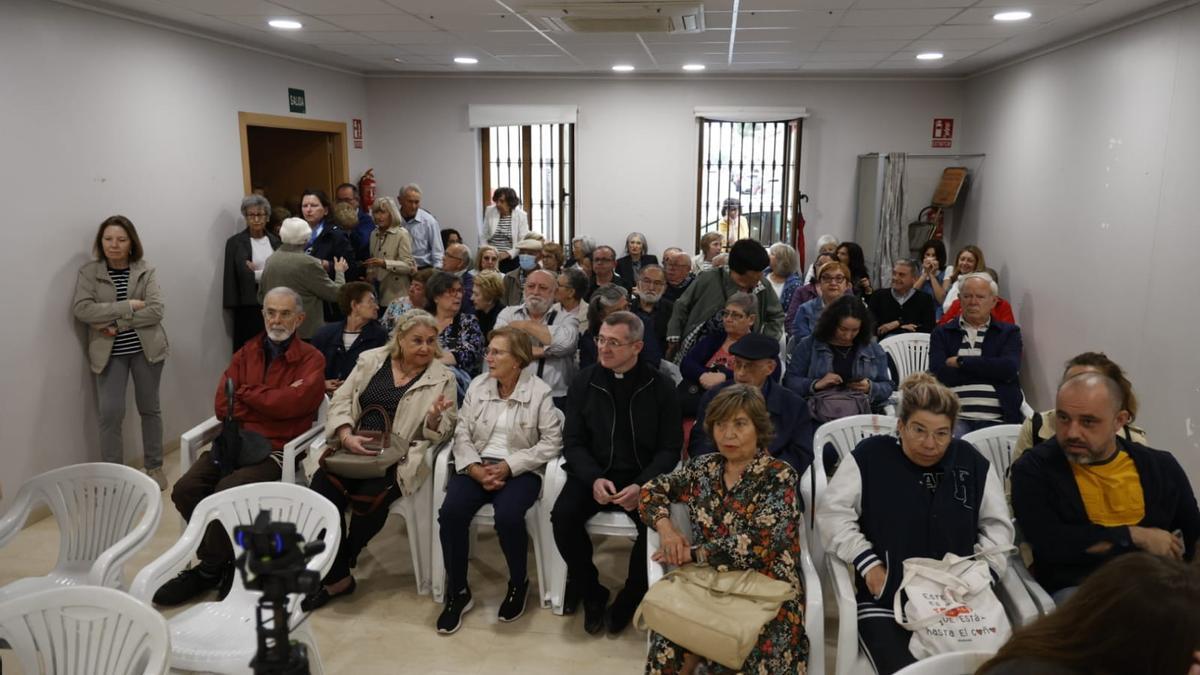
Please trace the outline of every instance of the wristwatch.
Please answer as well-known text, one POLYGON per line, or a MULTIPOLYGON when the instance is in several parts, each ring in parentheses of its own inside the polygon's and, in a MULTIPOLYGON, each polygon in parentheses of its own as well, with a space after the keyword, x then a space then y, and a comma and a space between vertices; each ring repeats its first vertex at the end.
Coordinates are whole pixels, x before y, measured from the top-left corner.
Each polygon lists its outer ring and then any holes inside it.
POLYGON ((698 564, 704 565, 707 561, 707 556, 704 548, 700 545, 695 545, 691 547, 692 559, 698 564))

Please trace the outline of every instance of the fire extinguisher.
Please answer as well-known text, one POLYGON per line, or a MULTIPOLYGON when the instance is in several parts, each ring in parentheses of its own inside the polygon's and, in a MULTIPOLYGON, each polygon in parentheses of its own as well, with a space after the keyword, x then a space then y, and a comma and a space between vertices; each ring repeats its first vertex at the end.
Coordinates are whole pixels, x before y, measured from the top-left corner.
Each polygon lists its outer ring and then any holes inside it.
POLYGON ((373 174, 373 168, 370 168, 363 174, 358 183, 360 199, 360 203, 362 210, 369 213, 375 199, 376 185, 376 181, 373 174))

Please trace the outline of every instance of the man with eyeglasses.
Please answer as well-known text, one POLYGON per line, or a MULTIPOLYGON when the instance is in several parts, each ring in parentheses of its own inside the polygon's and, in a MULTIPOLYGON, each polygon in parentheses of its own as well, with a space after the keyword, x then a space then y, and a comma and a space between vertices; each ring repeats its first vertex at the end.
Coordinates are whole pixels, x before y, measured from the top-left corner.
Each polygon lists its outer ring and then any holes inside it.
POLYGON ((592 254, 592 274, 587 299, 590 300, 592 293, 602 285, 611 283, 621 286, 627 291, 631 291, 633 280, 624 278, 616 273, 616 254, 613 248, 603 245, 597 247, 592 254))
POLYGON ((534 342, 533 354, 534 360, 525 368, 546 382, 550 386, 555 404, 562 410, 565 406, 568 387, 575 372, 575 356, 579 334, 578 318, 574 313, 565 311, 554 301, 557 290, 557 279, 553 273, 543 270, 534 270, 525 278, 524 303, 505 307, 497 316, 495 328, 510 326, 528 334, 534 342))
POLYGON ((1024 398, 1018 381, 1022 351, 1022 336, 1019 326, 994 320, 990 317, 998 294, 997 284, 985 273, 973 273, 963 276, 959 281, 962 316, 957 320, 937 327, 930 335, 929 370, 944 384, 952 389, 963 403, 953 432, 956 438, 968 432, 1000 424, 1015 424, 1024 421, 1021 406, 1024 398))
POLYGON ((666 353, 667 344, 666 340, 668 327, 673 310, 674 302, 664 297, 667 286, 666 274, 662 267, 656 264, 648 264, 642 268, 632 302, 631 311, 645 322, 647 329, 647 340, 653 340, 657 355, 666 353))
POLYGON ((719 391, 733 383, 744 384, 761 388, 775 433, 768 448, 770 455, 789 463, 800 477, 811 464, 813 459, 812 443, 814 427, 807 405, 801 396, 781 385, 777 374, 779 367, 779 342, 762 334, 749 333, 738 340, 728 349, 733 358, 733 379, 706 391, 700 401, 696 418, 688 443, 689 458, 717 451, 704 429, 705 409, 719 391))
POLYGON ((664 251, 663 264, 665 271, 667 285, 663 294, 664 298, 673 302, 677 300, 697 277, 692 271, 692 258, 679 248, 670 248, 664 251))
POLYGON ((811 335, 817 320, 824 308, 844 295, 850 286, 850 272, 844 263, 834 261, 822 265, 817 273, 819 295, 800 306, 796 313, 793 329, 793 340, 798 341, 811 335))
POLYGON ((584 628, 591 635, 606 629, 613 634, 620 633, 629 623, 647 588, 646 529, 637 516, 641 485, 678 464, 682 442, 681 415, 672 380, 638 358, 643 346, 643 321, 629 311, 618 311, 606 317, 597 330, 598 363, 582 370, 570 385, 567 403, 563 450, 568 478, 551 513, 555 541, 568 569, 568 584, 563 611, 571 613, 580 598, 584 606, 584 628), (629 513, 639 532, 629 559, 626 584, 609 609, 609 590, 601 585, 585 523, 601 510, 620 510, 629 513))
POLYGON ((252 194, 242 200, 241 211, 247 228, 227 239, 225 247, 223 283, 223 307, 233 311, 233 352, 237 351, 244 344, 263 330, 262 307, 258 300, 259 281, 267 260, 281 244, 279 237, 268 230, 267 226, 271 211, 270 203, 262 195, 252 194))
POLYGON ((876 290, 870 297, 868 306, 875 320, 877 337, 881 340, 887 337, 915 333, 930 333, 934 327, 935 307, 932 295, 920 292, 915 285, 918 273, 917 263, 909 258, 894 262, 891 280, 891 287, 876 290))
MULTIPOLYGON (((218 382, 215 400, 215 416, 223 419, 227 411, 226 380, 234 380, 234 417, 240 426, 241 452, 235 457, 230 449, 215 441, 212 449, 201 454, 174 486, 171 497, 179 513, 187 520, 201 500, 216 492, 251 483, 279 481, 284 444, 309 429, 315 419, 325 393, 323 354, 295 334, 305 318, 301 295, 287 287, 275 287, 266 293, 262 302, 265 331, 238 350, 218 382)), ((229 590, 234 572, 232 546, 220 523, 211 522, 197 551, 198 564, 181 572, 158 589, 153 598, 155 605, 173 606, 185 603, 214 588, 221 599, 229 590)))
POLYGON ((473 314, 475 310, 472 299, 474 277, 468 273, 471 263, 471 252, 463 243, 455 243, 446 247, 443 259, 442 270, 456 276, 462 282, 463 298, 460 311, 466 313, 473 314))

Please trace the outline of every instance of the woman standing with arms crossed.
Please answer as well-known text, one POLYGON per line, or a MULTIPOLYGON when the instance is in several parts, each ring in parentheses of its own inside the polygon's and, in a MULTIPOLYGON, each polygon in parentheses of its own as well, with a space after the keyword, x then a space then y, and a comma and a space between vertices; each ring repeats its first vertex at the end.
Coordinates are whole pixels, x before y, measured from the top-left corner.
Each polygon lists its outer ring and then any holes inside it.
POLYGON ((102 459, 107 462, 124 463, 124 449, 122 433, 127 382, 131 374, 134 383, 135 401, 141 418, 145 472, 164 490, 168 484, 162 469, 162 441, 163 429, 159 401, 159 387, 163 365, 169 352, 167 338, 161 324, 164 308, 154 269, 143 261, 143 247, 132 222, 124 216, 114 215, 101 222, 92 249, 96 259, 80 268, 72 309, 76 319, 88 325, 88 354, 92 370, 97 376, 97 397, 102 459))

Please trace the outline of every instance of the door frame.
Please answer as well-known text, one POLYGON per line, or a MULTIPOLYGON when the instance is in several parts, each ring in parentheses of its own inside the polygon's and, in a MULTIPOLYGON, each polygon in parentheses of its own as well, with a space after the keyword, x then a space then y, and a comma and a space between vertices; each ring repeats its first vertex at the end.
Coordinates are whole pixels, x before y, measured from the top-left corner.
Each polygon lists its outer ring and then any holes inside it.
POLYGON ((238 117, 244 188, 243 194, 250 195, 252 190, 248 141, 248 127, 253 126, 329 133, 334 135, 332 165, 333 184, 327 187, 332 190, 334 186, 348 181, 347 125, 343 122, 310 119, 239 111, 238 117))

